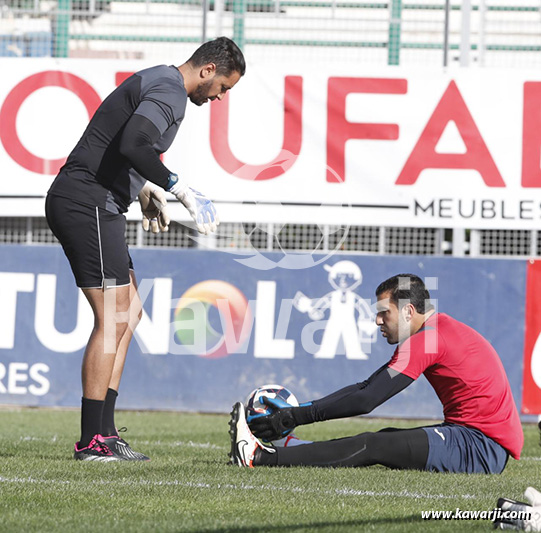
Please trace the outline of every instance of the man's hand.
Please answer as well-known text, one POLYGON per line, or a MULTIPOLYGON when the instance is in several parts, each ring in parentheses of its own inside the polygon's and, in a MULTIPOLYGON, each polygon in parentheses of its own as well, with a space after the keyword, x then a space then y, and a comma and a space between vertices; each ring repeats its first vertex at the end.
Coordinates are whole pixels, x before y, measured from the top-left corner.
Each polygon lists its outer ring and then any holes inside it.
POLYGON ((143 217, 142 224, 144 231, 149 231, 149 228, 155 234, 168 231, 170 222, 170 218, 168 214, 167 203, 164 192, 159 188, 151 183, 147 183, 140 192, 138 197, 143 217))
POLYGON ((176 196, 176 197, 187 209, 195 222, 197 230, 201 233, 207 235, 215 231, 220 222, 213 203, 201 193, 190 187, 185 181, 180 179, 176 174, 170 174, 167 190, 176 196))
POLYGON ((264 396, 261 396, 260 401, 271 408, 271 413, 268 415, 259 415, 248 417, 247 421, 251 430, 255 436, 269 442, 283 438, 287 434, 291 432, 297 425, 293 411, 294 407, 279 399, 275 399, 264 396))

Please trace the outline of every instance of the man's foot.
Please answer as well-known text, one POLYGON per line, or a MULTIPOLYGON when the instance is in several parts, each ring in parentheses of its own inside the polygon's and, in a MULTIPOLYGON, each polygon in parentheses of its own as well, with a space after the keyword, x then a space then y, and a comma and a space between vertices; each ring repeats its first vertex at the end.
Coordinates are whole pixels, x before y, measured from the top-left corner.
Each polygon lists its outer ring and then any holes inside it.
POLYGON ((105 462, 125 460, 113 451, 110 448, 105 442, 104 438, 97 433, 86 447, 80 447, 80 441, 75 444, 74 458, 77 460, 105 462))
POLYGON ((231 440, 230 464, 252 468, 254 467, 254 457, 258 449, 270 453, 275 453, 274 449, 264 446, 251 432, 246 421, 244 405, 238 401, 233 407, 229 424, 230 428, 229 432, 231 440))
POLYGON ((105 444, 117 455, 121 457, 123 460, 132 461, 150 461, 150 458, 142 453, 134 451, 129 445, 126 441, 118 436, 109 436, 104 438, 105 444))

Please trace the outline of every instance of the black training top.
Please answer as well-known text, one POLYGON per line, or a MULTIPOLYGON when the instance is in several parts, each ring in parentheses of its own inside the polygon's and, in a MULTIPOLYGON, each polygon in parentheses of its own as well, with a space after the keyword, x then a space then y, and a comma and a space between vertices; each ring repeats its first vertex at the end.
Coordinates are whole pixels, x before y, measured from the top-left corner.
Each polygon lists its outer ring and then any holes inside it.
POLYGON ((85 131, 51 186, 49 193, 68 198, 83 204, 100 207, 114 213, 126 212, 130 203, 134 200, 147 179, 165 188, 170 172, 159 159, 159 155, 170 147, 184 118, 187 96, 182 75, 176 67, 162 65, 140 71, 129 77, 103 101, 95 113, 85 131))
POLYGON ((354 416, 370 413, 374 409, 413 383, 414 379, 389 368, 389 362, 374 372, 367 380, 343 388, 323 398, 293 409, 294 418, 297 425, 308 424, 314 422, 354 416))

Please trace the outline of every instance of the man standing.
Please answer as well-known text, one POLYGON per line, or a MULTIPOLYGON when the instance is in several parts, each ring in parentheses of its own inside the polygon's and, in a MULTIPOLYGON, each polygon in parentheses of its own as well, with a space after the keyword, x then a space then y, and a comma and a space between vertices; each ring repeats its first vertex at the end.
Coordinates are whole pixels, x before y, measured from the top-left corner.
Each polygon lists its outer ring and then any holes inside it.
MULTIPOLYGON (((154 210, 157 217, 163 205, 159 187, 172 193, 189 211, 199 232, 206 234, 215 231, 219 222, 213 203, 199 192, 191 188, 186 180, 169 170, 160 160, 160 155, 170 147, 184 117, 187 98, 199 106, 210 100, 221 100, 245 73, 245 62, 241 51, 230 39, 222 37, 201 45, 187 62, 178 67, 161 65, 140 71, 128 78, 102 102, 50 188, 46 201, 46 216, 51 229, 60 242, 69 261, 78 286, 82 289, 93 310, 95 322, 83 359, 82 382, 81 439, 75 446, 75 459, 107 461, 118 460, 149 460, 146 456, 133 450, 118 435, 114 421, 115 404, 128 347, 141 312, 133 266, 125 239, 125 213, 133 200, 141 193, 141 204, 145 214, 154 210)), ((165 231, 169 220, 163 216, 159 221, 165 231)))
POLYGON ((523 433, 519 417, 502 363, 490 343, 473 329, 443 313, 436 313, 423 280, 412 274, 399 274, 381 283, 376 290, 377 302, 376 323, 389 344, 398 344, 392 358, 365 381, 349 386, 321 399, 296 407, 280 406, 266 398, 272 413, 246 421, 243 404, 237 403, 234 407, 230 424, 232 464, 251 467, 262 465, 348 467, 358 467, 380 464, 391 468, 424 470, 433 472, 502 473, 509 456, 519 459, 523 444, 523 433), (409 429, 386 428, 376 433, 367 432, 353 437, 302 445, 292 448, 271 448, 263 445, 256 437, 269 441, 299 425, 320 421, 366 414, 413 383, 421 374, 425 375, 443 404, 444 422, 438 425, 409 429))

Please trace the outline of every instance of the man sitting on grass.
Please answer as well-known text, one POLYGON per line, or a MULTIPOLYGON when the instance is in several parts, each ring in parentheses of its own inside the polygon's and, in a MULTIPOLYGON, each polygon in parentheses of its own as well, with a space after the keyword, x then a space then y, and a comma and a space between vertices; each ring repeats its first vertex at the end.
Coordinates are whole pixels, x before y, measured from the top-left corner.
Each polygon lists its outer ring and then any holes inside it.
POLYGON ((243 404, 239 402, 233 407, 231 423, 231 462, 243 467, 276 466, 358 467, 380 464, 391 468, 424 470, 433 472, 502 473, 510 455, 519 460, 524 439, 520 420, 503 366, 493 347, 475 330, 443 313, 436 313, 423 280, 412 274, 399 274, 381 283, 377 289, 377 324, 389 344, 399 344, 390 360, 364 381, 344 388, 321 399, 296 407, 278 404, 268 397, 264 401, 272 409, 269 415, 253 418, 247 423, 243 404), (284 448, 274 448, 263 445, 257 437, 269 441, 276 440, 297 426, 327 420, 366 414, 413 383, 421 374, 425 375, 443 404, 444 422, 438 425, 409 429, 386 428, 376 433, 367 432, 351 437, 284 448))

